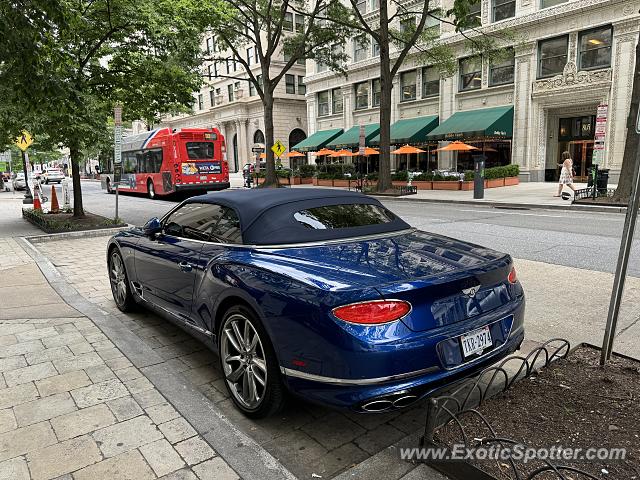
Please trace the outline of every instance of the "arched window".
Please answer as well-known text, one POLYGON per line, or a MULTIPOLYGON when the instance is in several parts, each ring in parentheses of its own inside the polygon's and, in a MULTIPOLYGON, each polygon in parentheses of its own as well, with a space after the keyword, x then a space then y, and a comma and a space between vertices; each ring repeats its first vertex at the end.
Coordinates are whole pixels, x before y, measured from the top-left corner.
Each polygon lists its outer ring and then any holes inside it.
POLYGON ((258 144, 258 143, 263 144, 265 143, 265 138, 263 132, 259 129, 255 131, 253 139, 253 143, 258 144))
POLYGON ((304 131, 300 129, 296 128, 297 129, 292 130, 290 134, 289 135, 289 148, 290 150, 294 148, 297 144, 306 139, 307 137, 304 131))

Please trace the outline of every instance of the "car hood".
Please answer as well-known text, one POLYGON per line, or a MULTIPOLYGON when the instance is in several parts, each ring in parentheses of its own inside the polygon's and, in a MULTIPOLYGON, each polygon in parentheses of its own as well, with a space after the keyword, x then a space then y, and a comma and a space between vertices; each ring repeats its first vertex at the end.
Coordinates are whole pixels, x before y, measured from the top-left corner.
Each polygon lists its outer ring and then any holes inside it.
POLYGON ((476 268, 507 256, 501 253, 476 245, 439 235, 417 231, 374 239, 343 242, 318 246, 294 247, 275 249, 260 249, 253 253, 267 263, 272 263, 276 269, 282 264, 287 264, 287 275, 292 276, 314 272, 320 276, 340 279, 341 284, 365 287, 380 287, 384 285, 437 277, 455 272, 476 268))

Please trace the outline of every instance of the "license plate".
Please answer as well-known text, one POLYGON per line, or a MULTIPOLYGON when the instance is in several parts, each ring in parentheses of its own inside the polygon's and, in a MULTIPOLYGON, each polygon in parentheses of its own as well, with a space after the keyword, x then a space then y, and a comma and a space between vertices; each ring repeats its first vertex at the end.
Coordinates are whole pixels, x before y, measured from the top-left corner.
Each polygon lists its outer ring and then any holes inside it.
POLYGON ((489 326, 484 327, 473 331, 463 335, 460 338, 464 356, 465 358, 476 353, 481 352, 486 348, 492 346, 492 341, 489 326))

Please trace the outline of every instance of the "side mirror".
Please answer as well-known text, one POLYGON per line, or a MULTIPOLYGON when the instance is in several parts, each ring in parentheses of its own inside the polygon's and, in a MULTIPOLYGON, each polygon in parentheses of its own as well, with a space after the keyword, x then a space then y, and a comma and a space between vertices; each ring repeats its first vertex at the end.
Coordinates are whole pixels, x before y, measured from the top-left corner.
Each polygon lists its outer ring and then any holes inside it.
POLYGON ((144 234, 150 237, 162 231, 162 225, 160 221, 157 217, 153 217, 145 224, 143 228, 144 234))

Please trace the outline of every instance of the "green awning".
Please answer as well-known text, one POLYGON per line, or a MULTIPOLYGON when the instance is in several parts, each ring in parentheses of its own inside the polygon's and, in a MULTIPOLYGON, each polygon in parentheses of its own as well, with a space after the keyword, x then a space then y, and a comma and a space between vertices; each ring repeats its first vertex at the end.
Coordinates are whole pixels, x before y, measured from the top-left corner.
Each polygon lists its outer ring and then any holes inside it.
POLYGON ((325 147, 327 143, 339 136, 344 131, 340 128, 334 129, 324 130, 316 132, 301 142, 290 148, 292 150, 303 152, 315 151, 325 147))
POLYGON ((462 140, 476 138, 511 138, 513 133, 513 106, 499 107, 466 111, 456 112, 448 119, 443 122, 426 137, 430 140, 462 140))
MULTIPOLYGON (((390 144, 395 145, 399 144, 418 143, 425 142, 427 134, 438 126, 438 115, 428 116, 402 119, 391 125, 390 140, 390 144)), ((376 135, 370 142, 375 145, 379 144, 379 135, 376 135)))
MULTIPOLYGON (((360 127, 358 125, 352 127, 328 143, 326 147, 333 148, 351 148, 359 146, 359 139, 360 127)), ((367 146, 370 145, 370 140, 378 134, 379 130, 379 124, 370 124, 364 125, 365 135, 365 142, 367 146)))

